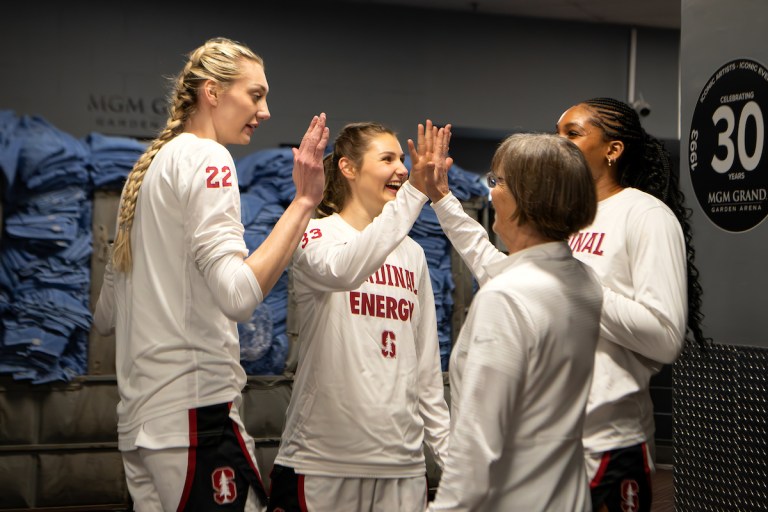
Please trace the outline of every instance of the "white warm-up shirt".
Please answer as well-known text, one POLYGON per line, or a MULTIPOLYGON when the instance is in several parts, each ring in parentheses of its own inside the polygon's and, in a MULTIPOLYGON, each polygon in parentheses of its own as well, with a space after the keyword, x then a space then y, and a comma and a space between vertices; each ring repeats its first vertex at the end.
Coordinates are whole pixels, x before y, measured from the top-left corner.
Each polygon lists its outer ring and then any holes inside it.
POLYGON ((492 245, 484 228, 465 214, 459 201, 451 195, 432 205, 448 238, 481 283, 453 350, 450 362, 451 414, 451 443, 437 495, 429 510, 473 511, 477 510, 590 511, 589 485, 584 468, 582 434, 585 407, 591 379, 602 304, 602 290, 596 275, 588 266, 574 259, 565 241, 540 244, 506 256, 492 245))
POLYGON ((407 235, 427 199, 407 181, 392 202, 361 232, 351 226, 337 214, 311 221, 293 259, 294 285, 299 326, 299 360, 281 443, 274 463, 294 468, 298 474, 367 478, 399 478, 425 475, 424 441, 441 467, 448 443, 449 415, 444 395, 433 293, 424 250, 407 235))
POLYGON ((247 377, 240 363, 239 340, 236 322, 248 319, 263 296, 253 273, 242 260, 249 253, 243 239, 238 183, 233 160, 226 148, 214 141, 182 133, 164 145, 156 155, 145 175, 138 197, 131 235, 133 265, 130 273, 115 272, 108 266, 94 318, 94 327, 104 335, 114 328, 116 340, 116 371, 120 400, 117 407, 120 450, 133 449, 138 445, 154 448, 189 445, 189 437, 186 410, 231 401, 239 396, 247 377), (145 422, 159 419, 161 427, 151 433, 141 431, 145 422))
POLYGON ((662 365, 674 362, 683 348, 687 314, 686 248, 681 227, 671 210, 659 200, 637 189, 629 188, 599 202, 596 219, 591 226, 572 236, 569 243, 575 257, 586 263, 596 271, 604 288, 604 302, 601 331, 596 354, 594 376, 588 404, 584 438, 585 449, 592 454, 633 445, 653 439, 654 429, 653 406, 649 392, 650 378, 661 369, 662 365))

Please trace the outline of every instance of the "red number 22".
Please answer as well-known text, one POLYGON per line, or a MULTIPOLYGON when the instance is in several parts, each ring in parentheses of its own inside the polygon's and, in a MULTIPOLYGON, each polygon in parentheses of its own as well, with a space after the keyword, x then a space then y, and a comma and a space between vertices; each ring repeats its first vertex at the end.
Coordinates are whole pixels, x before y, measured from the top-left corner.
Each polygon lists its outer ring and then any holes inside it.
POLYGON ((227 166, 221 167, 221 172, 222 176, 220 180, 218 179, 219 169, 214 166, 210 166, 205 169, 208 176, 206 180, 206 184, 207 188, 231 187, 232 183, 231 179, 232 175, 231 169, 227 166))

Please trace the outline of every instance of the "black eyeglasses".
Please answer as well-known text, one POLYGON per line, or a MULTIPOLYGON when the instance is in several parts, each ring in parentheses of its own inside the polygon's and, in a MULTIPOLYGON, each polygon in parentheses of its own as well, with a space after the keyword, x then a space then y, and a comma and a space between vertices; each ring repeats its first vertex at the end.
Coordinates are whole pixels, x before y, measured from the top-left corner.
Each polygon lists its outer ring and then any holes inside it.
POLYGON ((489 188, 495 188, 497 184, 503 184, 504 182, 504 178, 496 176, 493 172, 489 172, 486 176, 487 184, 489 188))

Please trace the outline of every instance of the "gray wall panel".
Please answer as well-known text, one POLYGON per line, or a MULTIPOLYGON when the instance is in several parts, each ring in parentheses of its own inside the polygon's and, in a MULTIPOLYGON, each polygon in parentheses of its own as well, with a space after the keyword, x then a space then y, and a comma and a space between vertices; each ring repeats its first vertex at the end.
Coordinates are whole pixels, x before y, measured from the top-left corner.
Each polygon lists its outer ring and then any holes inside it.
MULTIPOLYGON (((14 20, 0 34, 2 74, 15 79, 0 81, 0 108, 14 109, 18 114, 41 115, 64 131, 79 137, 94 131, 126 135, 152 136, 166 119, 160 105, 168 83, 163 77, 177 73, 183 63, 183 55, 211 36, 224 35, 245 41, 264 57, 271 90, 269 100, 273 118, 259 129, 249 148, 234 148, 237 155, 300 140, 312 115, 324 109, 329 115, 329 126, 336 132, 345 122, 371 119, 387 123, 406 137, 413 137, 416 123, 428 117, 468 128, 552 130, 559 115, 573 103, 592 96, 605 95, 627 99, 630 27, 540 20, 378 6, 263 2, 243 4, 202 17, 198 11, 142 2, 99 4, 99 8, 70 4, 51 5, 42 10, 32 2, 15 5, 14 20)), ((677 109, 679 32, 672 30, 638 29, 638 87, 658 112, 647 119, 655 135, 665 138, 677 137, 677 120, 667 112, 677 109)))
POLYGON ((76 505, 120 504, 128 502, 128 496, 120 453, 116 450, 98 451, 93 450, 69 453, 49 453, 40 454, 39 483, 37 506, 44 507, 76 505))
POLYGON ((0 454, 0 509, 29 507, 35 505, 35 498, 37 479, 37 456, 30 454, 0 454))
POLYGON ((75 385, 66 389, 54 390, 44 396, 41 406, 40 443, 46 444, 67 443, 100 443, 117 441, 117 425, 116 406, 119 400, 117 389, 114 383, 105 382, 82 387, 75 385))
MULTIPOLYGON (((723 65, 735 59, 748 58, 768 66, 768 39, 765 28, 768 21, 768 3, 762 0, 736 0, 725 2, 714 0, 682 0, 681 61, 682 134, 681 139, 681 180, 692 211, 697 260, 704 292, 705 332, 719 343, 758 346, 768 346, 768 317, 765 313, 765 292, 768 287, 768 273, 765 262, 768 257, 768 223, 763 223, 746 232, 734 233, 723 230, 709 219, 695 197, 688 161, 688 138, 697 101, 711 76, 723 65)), ((767 172, 768 146, 763 151, 762 172, 767 172)), ((768 120, 768 112, 763 112, 764 119, 768 120)))
POLYGON ((28 392, 32 389, 26 386, 4 386, 0 383, 0 448, 4 445, 27 444, 36 443, 38 438, 39 412, 39 405, 28 392))

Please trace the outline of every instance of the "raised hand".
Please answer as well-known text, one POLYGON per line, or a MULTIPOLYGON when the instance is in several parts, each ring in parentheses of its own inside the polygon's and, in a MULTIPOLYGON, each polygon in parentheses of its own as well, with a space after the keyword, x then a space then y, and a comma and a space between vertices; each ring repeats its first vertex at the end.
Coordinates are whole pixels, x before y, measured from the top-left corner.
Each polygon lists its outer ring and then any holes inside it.
POLYGON ((453 163, 453 159, 448 156, 451 133, 451 124, 438 129, 430 120, 426 120, 426 126, 418 124, 418 145, 414 145, 413 141, 409 138, 408 143, 412 164, 411 174, 409 180, 416 188, 427 195, 432 202, 437 202, 449 192, 448 179, 448 171, 453 163))
POLYGON ((322 113, 318 116, 314 116, 306 132, 301 141, 299 148, 292 148, 294 163, 292 176, 296 190, 295 200, 305 199, 311 202, 313 207, 317 206, 322 200, 325 181, 323 165, 323 155, 329 139, 329 130, 326 126, 326 114, 322 113))
POLYGON ((432 202, 437 202, 450 192, 448 177, 448 172, 453 163, 453 159, 448 156, 451 134, 451 125, 449 124, 439 130, 434 143, 433 157, 434 161, 434 170, 426 174, 426 193, 432 202))
POLYGON ((439 131, 438 128, 433 125, 431 120, 426 120, 426 126, 418 123, 417 140, 417 145, 415 145, 412 139, 408 139, 408 146, 412 165, 409 180, 417 189, 426 194, 426 180, 427 174, 433 172, 435 165, 433 158, 434 145, 439 131))

